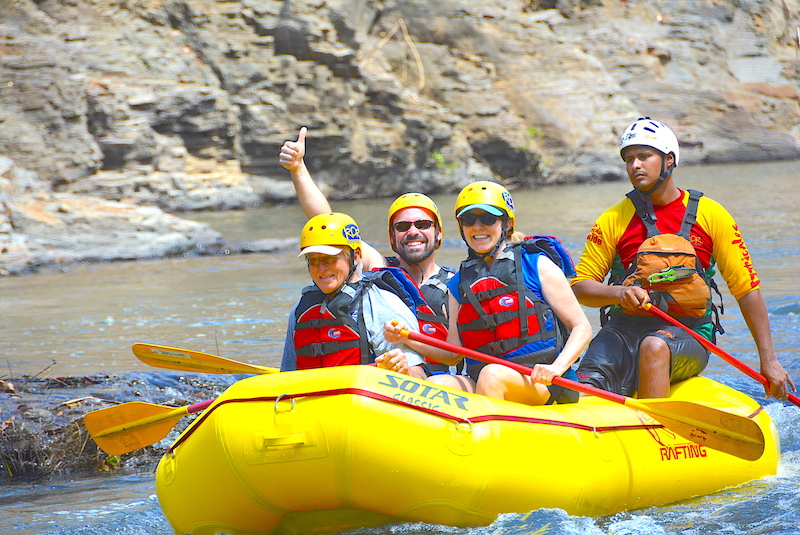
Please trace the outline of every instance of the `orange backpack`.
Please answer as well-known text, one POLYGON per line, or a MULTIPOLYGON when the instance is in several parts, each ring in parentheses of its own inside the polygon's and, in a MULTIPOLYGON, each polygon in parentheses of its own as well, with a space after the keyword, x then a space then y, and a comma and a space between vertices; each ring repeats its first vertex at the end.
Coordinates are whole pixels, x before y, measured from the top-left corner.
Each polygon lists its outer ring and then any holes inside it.
MULTIPOLYGON (((694 190, 689 190, 690 195, 685 216, 678 234, 660 234, 655 224, 655 216, 635 189, 627 195, 634 204, 648 231, 648 237, 639 247, 635 261, 621 284, 628 286, 637 285, 647 290, 654 305, 676 318, 700 318, 705 316, 711 307, 711 296, 708 279, 696 256, 696 252, 689 239, 689 231, 696 220, 697 208, 700 198, 703 194, 694 190)), ((643 310, 635 312, 638 315, 650 316, 649 312, 643 310)))

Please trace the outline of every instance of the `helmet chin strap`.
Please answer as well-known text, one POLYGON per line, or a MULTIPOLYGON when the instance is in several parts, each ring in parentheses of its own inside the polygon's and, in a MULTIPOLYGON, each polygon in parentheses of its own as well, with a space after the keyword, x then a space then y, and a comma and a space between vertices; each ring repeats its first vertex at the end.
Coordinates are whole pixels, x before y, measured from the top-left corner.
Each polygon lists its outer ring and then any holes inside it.
POLYGON ((665 169, 665 162, 666 156, 662 152, 662 157, 661 172, 659 177, 655 184, 650 188, 646 190, 638 190, 649 197, 670 177, 675 167, 674 162, 669 169, 665 169))
POLYGON ((665 169, 665 163, 666 155, 662 156, 661 172, 659 178, 653 186, 647 190, 638 190, 645 203, 647 210, 647 214, 639 214, 643 218, 647 217, 654 223, 657 221, 651 196, 663 184, 666 179, 670 177, 675 167, 674 163, 669 169, 665 169))
POLYGON ((355 250, 350 249, 350 259, 349 257, 350 268, 347 276, 344 281, 337 289, 326 296, 328 299, 332 298, 338 294, 342 289, 345 286, 349 283, 351 278, 355 272, 358 266, 354 259, 355 254, 355 250))

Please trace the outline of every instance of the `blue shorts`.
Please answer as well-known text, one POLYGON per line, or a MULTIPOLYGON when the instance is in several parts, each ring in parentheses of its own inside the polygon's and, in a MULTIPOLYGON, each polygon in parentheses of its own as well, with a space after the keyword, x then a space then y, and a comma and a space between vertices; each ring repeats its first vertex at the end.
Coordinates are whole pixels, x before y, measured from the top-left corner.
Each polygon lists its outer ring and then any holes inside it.
POLYGON ((579 381, 606 390, 625 396, 631 396, 638 390, 639 347, 643 339, 648 336, 655 336, 664 340, 671 352, 670 375, 670 383, 681 381, 698 374, 704 370, 708 363, 709 353, 703 346, 681 327, 669 325, 656 318, 626 316, 613 319, 606 323, 590 343, 585 353, 581 358, 577 372, 579 381))

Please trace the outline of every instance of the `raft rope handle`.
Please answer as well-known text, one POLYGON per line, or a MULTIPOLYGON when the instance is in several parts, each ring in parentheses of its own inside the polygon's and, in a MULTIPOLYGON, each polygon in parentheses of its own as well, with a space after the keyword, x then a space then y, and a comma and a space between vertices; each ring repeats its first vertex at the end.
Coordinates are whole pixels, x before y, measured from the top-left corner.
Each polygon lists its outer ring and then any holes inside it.
POLYGON ((274 408, 276 413, 281 412, 291 412, 294 410, 296 399, 295 397, 290 397, 291 405, 289 409, 282 409, 284 410, 279 409, 279 403, 282 398, 289 396, 289 394, 279 394, 275 399, 275 406, 274 408))
POLYGON ((457 421, 456 424, 456 431, 460 431, 463 424, 467 424, 467 432, 472 435, 474 426, 472 422, 472 421, 467 418, 463 421, 457 421))
POLYGON ((358 395, 411 409, 472 426, 476 423, 495 421, 502 421, 548 425, 559 427, 565 427, 597 433, 597 432, 664 428, 661 424, 643 424, 608 426, 599 427, 565 421, 512 415, 494 414, 488 414, 467 418, 416 405, 391 397, 368 390, 357 388, 341 388, 328 390, 291 394, 282 394, 278 396, 270 396, 246 398, 233 398, 221 400, 204 411, 169 448, 166 453, 170 454, 181 444, 218 408, 231 403, 260 402, 275 402, 279 399, 293 399, 304 397, 322 397, 338 395, 358 395))

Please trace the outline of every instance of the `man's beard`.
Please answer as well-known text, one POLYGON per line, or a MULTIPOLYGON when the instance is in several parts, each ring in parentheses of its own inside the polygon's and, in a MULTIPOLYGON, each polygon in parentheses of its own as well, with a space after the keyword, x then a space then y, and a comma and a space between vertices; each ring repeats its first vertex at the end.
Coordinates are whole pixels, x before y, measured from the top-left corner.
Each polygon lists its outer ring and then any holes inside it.
POLYGON ((423 249, 408 251, 401 245, 396 252, 401 259, 410 265, 417 264, 425 260, 432 255, 435 250, 434 244, 429 241, 425 245, 423 249))

